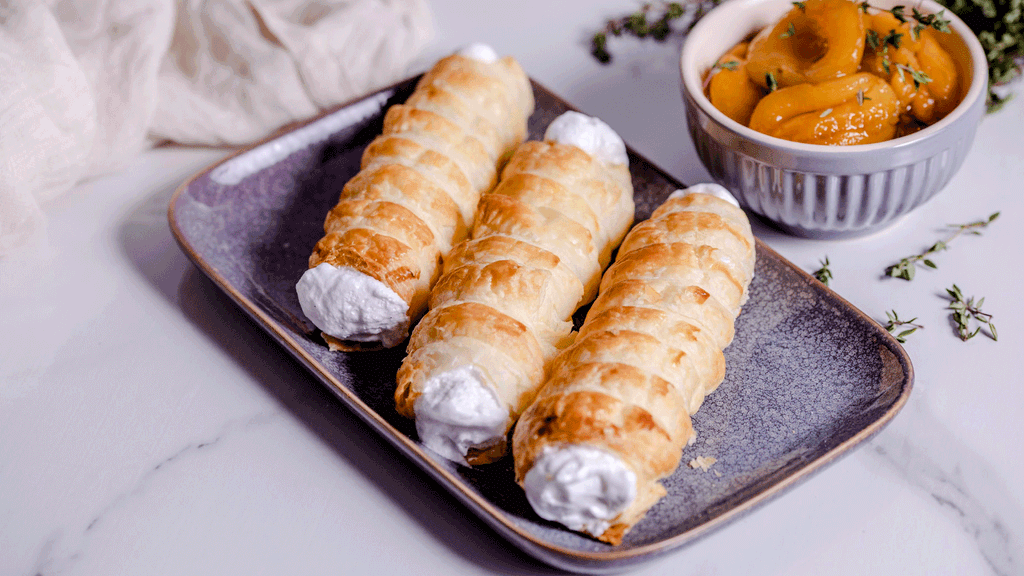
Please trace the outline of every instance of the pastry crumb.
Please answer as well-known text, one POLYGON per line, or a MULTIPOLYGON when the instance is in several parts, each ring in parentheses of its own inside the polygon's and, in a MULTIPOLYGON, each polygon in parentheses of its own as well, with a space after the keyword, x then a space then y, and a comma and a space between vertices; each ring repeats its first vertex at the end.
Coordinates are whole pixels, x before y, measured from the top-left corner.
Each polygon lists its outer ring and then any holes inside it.
POLYGON ((712 465, 717 462, 717 458, 711 457, 699 456, 689 461, 688 465, 694 469, 700 468, 706 473, 712 465))

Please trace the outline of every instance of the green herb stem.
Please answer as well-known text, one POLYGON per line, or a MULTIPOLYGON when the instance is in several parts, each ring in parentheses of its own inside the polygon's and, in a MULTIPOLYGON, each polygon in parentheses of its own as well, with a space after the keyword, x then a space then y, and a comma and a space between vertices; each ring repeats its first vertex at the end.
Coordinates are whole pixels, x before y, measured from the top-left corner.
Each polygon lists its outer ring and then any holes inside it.
POLYGON ((688 0, 684 2, 645 2, 638 11, 619 18, 607 20, 603 29, 595 34, 591 40, 591 53, 602 65, 612 62, 612 55, 608 48, 609 36, 631 35, 639 39, 652 38, 659 42, 664 42, 673 31, 672 24, 690 13, 691 18, 684 31, 686 32, 708 11, 723 0, 688 0))
POLYGON ((996 211, 986 219, 964 224, 951 224, 947 226, 955 230, 947 239, 937 242, 921 253, 903 258, 898 263, 891 265, 884 270, 887 276, 909 280, 913 280, 918 262, 925 266, 934 269, 938 266, 931 260, 930 256, 938 252, 948 249, 948 245, 962 234, 980 235, 980 230, 986 227, 996 220, 1000 213, 996 211))
POLYGON ((833 278, 833 274, 830 268, 830 263, 826 254, 824 260, 820 261, 820 268, 812 273, 815 278, 828 287, 833 278))
POLYGON ((921 325, 915 323, 917 319, 916 317, 909 320, 903 320, 899 318, 896 310, 886 311, 888 321, 885 327, 887 331, 891 333, 898 342, 905 343, 908 336, 917 330, 925 328, 921 325))
POLYGON ((1024 19, 1021 14, 1022 6, 1019 0, 937 0, 966 23, 977 36, 987 57, 989 73, 988 112, 994 112, 1000 109, 1013 95, 1001 96, 992 88, 1002 86, 1020 77, 1024 63, 1024 19))
POLYGON ((998 339, 998 334, 992 320, 992 315, 980 310, 984 302, 984 296, 975 302, 974 297, 965 298, 961 290, 957 285, 953 284, 952 288, 947 288, 945 292, 952 298, 948 308, 954 311, 952 316, 957 328, 958 334, 962 341, 966 341, 977 335, 981 330, 981 325, 977 326, 972 332, 969 321, 974 320, 978 323, 986 325, 988 329, 988 334, 994 341, 998 339))

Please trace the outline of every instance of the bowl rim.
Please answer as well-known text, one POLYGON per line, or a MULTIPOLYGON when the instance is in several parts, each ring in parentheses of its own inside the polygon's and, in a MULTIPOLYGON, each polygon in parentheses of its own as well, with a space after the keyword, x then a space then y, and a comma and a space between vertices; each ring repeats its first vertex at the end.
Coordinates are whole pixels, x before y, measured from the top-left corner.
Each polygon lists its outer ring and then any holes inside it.
MULTIPOLYGON (((751 6, 767 4, 789 5, 791 0, 727 0, 704 15, 688 33, 680 55, 680 68, 684 93, 697 106, 721 126, 741 137, 778 150, 805 155, 836 158, 849 155, 906 148, 931 139, 962 118, 987 94, 988 76, 987 58, 979 41, 971 29, 949 9, 932 0, 912 0, 916 7, 926 13, 945 12, 944 16, 950 21, 950 27, 965 44, 970 55, 973 76, 971 85, 957 107, 941 120, 912 134, 879 143, 839 146, 799 143, 775 137, 756 131, 733 120, 717 109, 706 96, 703 87, 702 71, 693 63, 704 39, 722 29, 735 29, 737 20, 748 21, 743 16, 751 6)), ((898 0, 875 0, 872 2, 886 7, 912 3, 898 0)))

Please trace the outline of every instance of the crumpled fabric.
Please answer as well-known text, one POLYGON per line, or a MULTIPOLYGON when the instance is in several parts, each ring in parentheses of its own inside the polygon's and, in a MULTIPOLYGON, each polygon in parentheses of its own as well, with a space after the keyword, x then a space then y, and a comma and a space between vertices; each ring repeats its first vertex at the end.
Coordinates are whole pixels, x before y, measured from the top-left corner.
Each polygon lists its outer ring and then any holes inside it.
POLYGON ((283 126, 398 80, 432 38, 433 24, 426 0, 50 0, 0 0, 0 258, 45 228, 42 205, 85 179, 120 169, 142 150, 164 140, 189 145, 237 146, 257 141, 283 126))

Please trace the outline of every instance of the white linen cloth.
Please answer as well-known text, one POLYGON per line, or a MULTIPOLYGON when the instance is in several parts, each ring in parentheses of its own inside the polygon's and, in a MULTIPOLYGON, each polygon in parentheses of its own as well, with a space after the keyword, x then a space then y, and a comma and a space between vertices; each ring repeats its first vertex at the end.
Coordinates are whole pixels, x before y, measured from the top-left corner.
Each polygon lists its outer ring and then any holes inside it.
POLYGON ((239 145, 256 141, 280 127, 399 79, 431 38, 434 26, 425 0, 0 0, 0 257, 43 229, 45 220, 40 204, 70 190, 80 180, 119 169, 141 150, 161 140, 200 145, 239 145))

